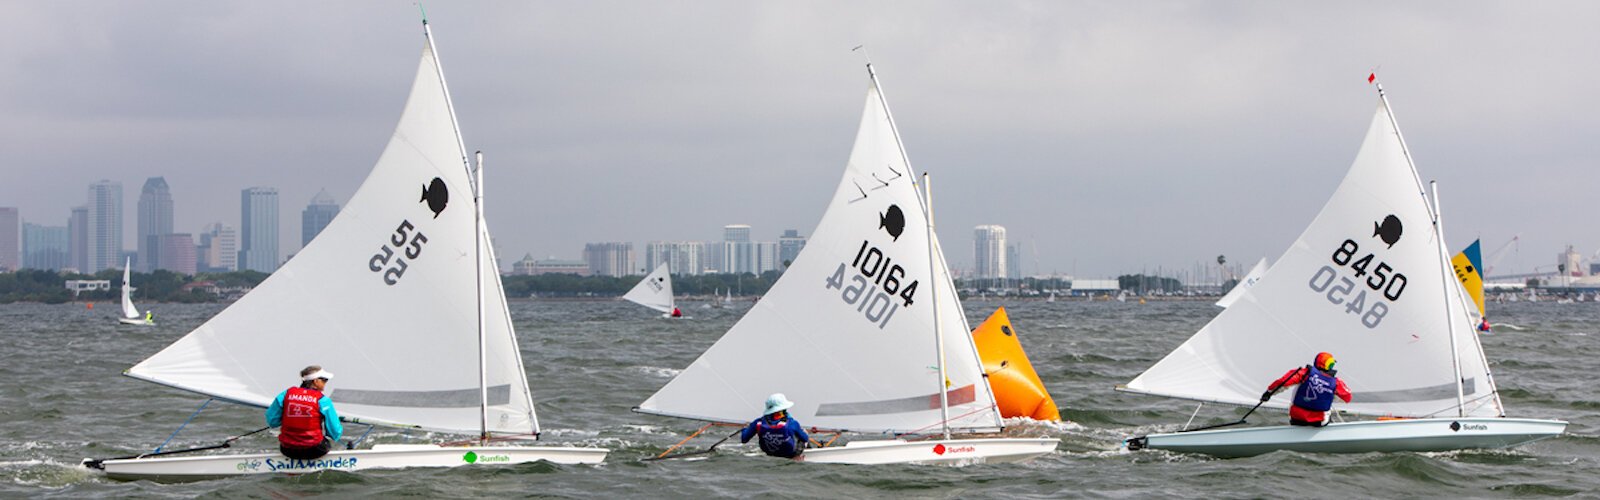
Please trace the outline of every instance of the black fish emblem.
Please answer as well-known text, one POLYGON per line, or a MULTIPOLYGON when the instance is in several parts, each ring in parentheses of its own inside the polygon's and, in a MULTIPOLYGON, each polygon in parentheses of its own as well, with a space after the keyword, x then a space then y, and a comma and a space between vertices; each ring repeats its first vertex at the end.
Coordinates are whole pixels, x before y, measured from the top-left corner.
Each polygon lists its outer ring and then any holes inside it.
POLYGON ((1381 223, 1375 222, 1373 236, 1378 237, 1391 248, 1396 243, 1400 240, 1403 230, 1402 224, 1400 220, 1397 216, 1391 214, 1385 217, 1381 223))
POLYGON ((445 183, 441 178, 435 177, 428 185, 423 186, 419 202, 427 202, 428 207, 434 214, 435 220, 443 210, 445 210, 449 200, 449 193, 445 183))
POLYGON ((890 205, 886 211, 880 215, 880 229, 885 229, 895 242, 903 232, 905 224, 905 219, 902 210, 896 205, 890 205))

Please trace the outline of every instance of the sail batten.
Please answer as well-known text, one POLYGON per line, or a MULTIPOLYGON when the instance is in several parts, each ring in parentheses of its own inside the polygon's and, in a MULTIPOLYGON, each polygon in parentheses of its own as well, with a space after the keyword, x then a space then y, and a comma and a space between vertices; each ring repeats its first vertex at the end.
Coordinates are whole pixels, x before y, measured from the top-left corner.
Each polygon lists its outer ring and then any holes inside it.
POLYGON ((855 143, 835 193, 808 243, 768 292, 727 332, 687 368, 637 408, 639 412, 721 422, 747 422, 763 413, 762 403, 770 393, 784 393, 797 404, 788 412, 808 427, 866 432, 920 432, 941 427, 938 344, 933 343, 935 320, 962 333, 945 335, 947 390, 962 394, 949 400, 950 427, 959 430, 991 430, 1000 422, 947 269, 925 215, 925 207, 875 80, 870 84, 855 143))
POLYGON ((298 382, 297 371, 308 365, 321 365, 338 375, 327 391, 346 419, 457 433, 537 434, 538 428, 504 296, 501 292, 482 293, 484 358, 480 369, 479 283, 499 283, 488 238, 474 201, 476 191, 432 41, 425 39, 416 77, 393 136, 369 174, 337 217, 308 245, 244 297, 179 340, 128 370, 130 376, 227 400, 263 407, 285 388, 298 382), (485 392, 491 397, 485 414, 480 406, 485 392))
MULTIPOLYGON (((1125 386, 1123 390, 1187 399, 1246 405, 1254 405, 1267 385, 1288 370, 1309 363, 1317 352, 1332 352, 1338 359, 1339 374, 1354 393, 1354 399, 1339 410, 1368 415, 1434 416, 1444 407, 1453 413, 1459 405, 1467 416, 1498 416, 1501 412, 1482 349, 1458 304, 1465 303, 1460 286, 1440 286, 1449 271, 1435 227, 1436 214, 1421 191, 1420 179, 1411 163, 1386 102, 1380 100, 1365 139, 1347 175, 1309 226, 1271 267, 1200 331, 1125 386), (1458 404, 1457 387, 1462 388, 1461 401, 1494 401, 1477 406, 1458 404), (1452 366, 1460 359, 1460 377, 1452 366)), ((1267 407, 1284 407, 1292 391, 1284 391, 1267 407)))

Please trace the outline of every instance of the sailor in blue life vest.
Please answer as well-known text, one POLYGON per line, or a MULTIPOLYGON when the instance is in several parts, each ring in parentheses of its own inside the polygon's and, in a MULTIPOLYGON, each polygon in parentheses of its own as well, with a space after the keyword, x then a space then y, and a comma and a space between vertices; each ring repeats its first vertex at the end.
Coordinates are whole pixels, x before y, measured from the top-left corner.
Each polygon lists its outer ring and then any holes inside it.
POLYGON ((1352 395, 1344 382, 1336 377, 1335 358, 1330 353, 1320 352, 1314 359, 1313 364, 1291 370, 1271 384, 1268 390, 1262 394, 1261 399, 1263 403, 1269 400, 1276 391, 1291 385, 1299 385, 1295 392, 1290 410, 1290 424, 1296 426, 1306 426, 1319 427, 1326 425, 1326 412, 1330 410, 1335 396, 1347 403, 1351 401, 1352 395))
POLYGON ((342 436, 343 428, 330 397, 322 392, 334 375, 313 364, 300 371, 302 380, 299 386, 289 388, 278 395, 267 409, 265 415, 267 424, 272 427, 282 427, 279 437, 281 451, 284 456, 295 459, 310 460, 322 457, 328 453, 333 443, 342 436))
POLYGON ((793 458, 802 454, 806 443, 811 439, 798 421, 788 416, 786 410, 795 405, 781 393, 773 393, 766 401, 764 416, 751 422, 741 433, 741 443, 746 443, 753 437, 759 436, 758 444, 761 450, 769 456, 785 458, 793 458))

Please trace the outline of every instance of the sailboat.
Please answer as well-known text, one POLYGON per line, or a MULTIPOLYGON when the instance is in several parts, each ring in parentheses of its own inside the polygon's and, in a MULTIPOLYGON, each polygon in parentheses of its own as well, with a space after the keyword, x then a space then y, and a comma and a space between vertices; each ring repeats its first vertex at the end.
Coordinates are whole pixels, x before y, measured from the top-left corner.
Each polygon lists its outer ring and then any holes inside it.
POLYGON ((881 464, 899 463, 944 464, 1021 461, 1053 452, 1058 439, 957 437, 958 433, 998 432, 1004 427, 973 342, 926 204, 920 194, 871 64, 867 65, 870 84, 858 134, 843 176, 811 240, 768 292, 722 337, 674 379, 634 409, 643 413, 713 422, 745 424, 760 416, 769 393, 785 393, 795 404, 788 413, 807 427, 857 434, 848 444, 806 450, 797 460, 818 463, 881 464), (907 439, 918 434, 932 435, 931 439, 907 439), (780 365, 785 376, 771 376, 780 365), (884 439, 865 439, 875 433, 884 439))
POLYGON ((1226 308, 1234 302, 1248 289, 1254 286, 1266 272, 1268 268, 1268 261, 1263 257, 1248 271, 1244 278, 1238 281, 1235 286, 1220 298, 1214 305, 1222 308, 1226 308))
POLYGON ((675 305, 668 263, 663 262, 656 269, 646 276, 634 287, 624 295, 624 299, 663 313, 663 317, 683 318, 675 305))
POLYGON ((126 371, 128 376, 246 406, 266 407, 280 391, 298 381, 297 371, 310 364, 324 365, 339 375, 327 391, 345 422, 476 436, 468 446, 378 444, 368 449, 336 450, 317 460, 290 459, 273 452, 182 457, 146 456, 85 461, 117 479, 187 479, 254 474, 356 471, 410 467, 467 467, 546 461, 569 464, 601 462, 609 450, 595 448, 494 445, 491 440, 534 439, 540 430, 482 212, 482 160, 471 170, 431 35, 424 20, 424 44, 415 81, 396 130, 368 177, 333 221, 297 255, 241 299, 182 338, 126 371))
POLYGON ((1470 319, 1480 332, 1491 332, 1491 326, 1487 321, 1484 294, 1480 240, 1475 240, 1451 259, 1452 269, 1467 297, 1471 299, 1475 307, 1468 310, 1469 313, 1477 313, 1470 319))
POLYGON ((121 324, 136 325, 154 325, 153 317, 141 314, 131 300, 131 293, 137 289, 131 286, 131 257, 125 263, 121 292, 121 317, 117 318, 121 324))
MULTIPOLYGON (((1119 390, 1160 396, 1243 406, 1257 404, 1262 390, 1285 370, 1310 361, 1321 350, 1339 357, 1339 374, 1354 393, 1352 402, 1334 407, 1340 412, 1381 418, 1374 421, 1335 422, 1323 427, 1272 426, 1226 429, 1245 420, 1201 430, 1135 436, 1127 441, 1129 449, 1151 448, 1229 457, 1254 455, 1279 450, 1310 452, 1350 452, 1436 451, 1514 446, 1561 435, 1567 422, 1506 417, 1486 357, 1470 324, 1461 287, 1456 285, 1443 241, 1436 189, 1430 203, 1380 85, 1378 106, 1365 139, 1347 175, 1317 217, 1257 283, 1186 342, 1119 390)), ((1287 390, 1257 407, 1286 409, 1295 390, 1287 390)))

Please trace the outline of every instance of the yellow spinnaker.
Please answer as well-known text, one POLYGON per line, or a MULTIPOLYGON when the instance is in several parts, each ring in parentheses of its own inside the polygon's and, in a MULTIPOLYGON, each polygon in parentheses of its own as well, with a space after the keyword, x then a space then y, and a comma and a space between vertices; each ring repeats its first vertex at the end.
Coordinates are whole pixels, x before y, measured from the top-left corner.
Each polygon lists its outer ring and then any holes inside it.
POLYGON ((1003 307, 1001 307, 972 332, 982 363, 1002 416, 1008 418, 1022 416, 1037 420, 1060 421, 1059 410, 1029 361, 1003 307))

